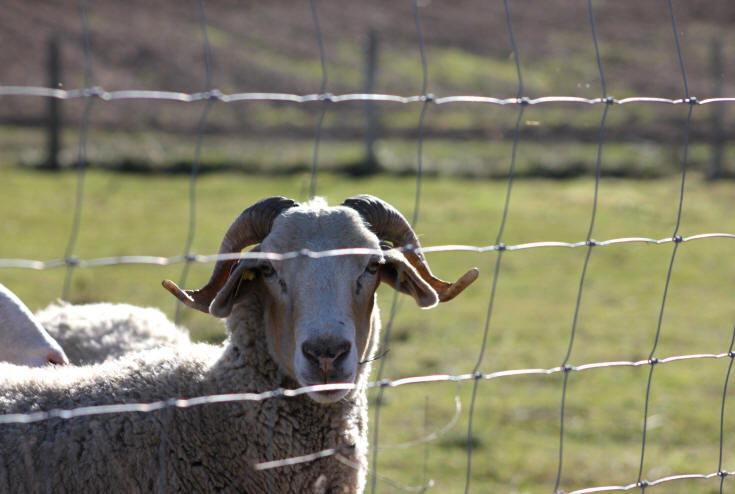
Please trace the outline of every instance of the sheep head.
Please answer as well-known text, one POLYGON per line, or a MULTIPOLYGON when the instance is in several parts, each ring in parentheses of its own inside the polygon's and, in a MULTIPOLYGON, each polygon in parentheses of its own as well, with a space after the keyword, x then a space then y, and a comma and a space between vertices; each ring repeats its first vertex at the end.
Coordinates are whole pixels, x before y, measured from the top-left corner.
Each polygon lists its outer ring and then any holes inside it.
MULTIPOLYGON (((265 253, 283 254, 303 251, 318 252, 330 250, 360 248, 358 252, 324 256, 305 256, 217 262, 208 284, 200 290, 182 290, 169 280, 163 282, 164 287, 187 305, 218 317, 229 317, 234 304, 252 290, 261 290, 264 307, 264 322, 269 351, 276 362, 302 386, 332 383, 355 383, 359 372, 359 363, 369 357, 373 329, 376 325, 375 293, 381 281, 413 297, 420 307, 430 308, 457 295, 477 278, 477 268, 470 270, 455 283, 447 283, 433 276, 422 254, 415 234, 406 220, 395 208, 375 197, 363 195, 348 199, 339 207, 329 207, 320 198, 302 206, 281 196, 264 199, 244 211, 227 231, 219 253, 238 252, 248 245, 259 244, 255 249, 265 253)), ((310 393, 311 398, 320 403, 336 402, 347 394, 346 390, 310 393)))
POLYGON ((4 361, 19 365, 37 367, 51 364, 56 365, 65 365, 69 363, 68 357, 58 343, 42 326, 24 303, 9 289, 0 283, 0 362, 4 361))

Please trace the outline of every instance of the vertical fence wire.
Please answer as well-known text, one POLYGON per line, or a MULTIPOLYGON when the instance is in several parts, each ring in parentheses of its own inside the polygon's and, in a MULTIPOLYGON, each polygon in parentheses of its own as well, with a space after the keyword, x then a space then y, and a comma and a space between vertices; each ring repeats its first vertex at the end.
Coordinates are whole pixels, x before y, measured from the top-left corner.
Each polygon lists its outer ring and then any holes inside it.
POLYGON ((91 111, 95 100, 96 92, 92 88, 93 78, 91 35, 87 0, 79 0, 79 12, 82 30, 82 40, 84 59, 85 104, 79 127, 79 136, 77 170, 77 178, 74 210, 72 224, 64 255, 67 268, 62 290, 62 300, 69 300, 73 273, 77 263, 73 253, 79 236, 82 215, 84 204, 84 193, 87 163, 87 143, 91 111))
MULTIPOLYGON (((217 99, 217 93, 213 88, 213 56, 208 31, 204 0, 198 0, 197 4, 198 10, 198 16, 203 48, 205 87, 206 99, 196 127, 196 138, 193 163, 189 183, 189 211, 188 230, 182 255, 186 258, 179 281, 179 286, 185 287, 194 256, 191 250, 196 234, 197 212, 197 186, 201 163, 202 146, 207 119, 212 108, 217 99)), ((183 304, 177 300, 176 304, 175 321, 177 325, 181 323, 183 304)))
MULTIPOLYGON (((423 146, 424 121, 428 106, 433 100, 433 96, 427 94, 428 82, 428 70, 425 46, 421 25, 418 0, 413 0, 413 12, 422 69, 422 85, 421 92, 423 101, 418 123, 417 136, 417 174, 414 205, 411 224, 414 229, 418 221, 420 202, 422 178, 423 146)), ((370 491, 374 494, 377 488, 378 472, 378 447, 380 424, 380 411, 382 404, 384 391, 386 386, 380 386, 377 392, 374 410, 372 445, 373 450, 372 461, 372 472, 370 491)), ((403 276, 401 267, 397 275, 398 285, 393 295, 389 319, 384 332, 382 348, 378 355, 384 355, 389 347, 391 332, 396 315, 400 282, 403 276)), ((380 383, 383 378, 385 359, 381 357, 376 379, 380 383)))
MULTIPOLYGON (((207 96, 201 113, 197 123, 194 156, 189 182, 189 213, 188 230, 183 251, 185 261, 180 278, 179 286, 185 287, 194 257, 191 251, 196 234, 197 218, 197 186, 201 163, 202 148, 206 123, 211 110, 217 99, 217 92, 213 89, 214 67, 212 48, 209 37, 207 20, 204 0, 197 0, 197 13, 202 41, 204 74, 204 86, 207 96)), ((175 413, 173 410, 169 411, 164 410, 161 422, 162 431, 161 444, 159 450, 159 492, 165 493, 167 489, 168 430, 172 425, 175 413)), ((176 324, 181 324, 183 305, 180 301, 176 301, 175 320, 176 324)))
POLYGON ((428 68, 425 45, 419 11, 418 0, 413 0, 413 12, 421 63, 422 75, 421 95, 423 101, 418 123, 417 152, 417 161, 416 184, 415 200, 411 225, 415 228, 418 220, 419 214, 421 191, 421 187, 423 172, 423 156, 424 122, 427 110, 430 103, 434 101, 434 96, 427 93, 428 89, 428 68))
POLYGON ((554 493, 559 492, 562 477, 563 461, 567 388, 570 371, 569 361, 571 357, 576 336, 580 309, 589 263, 593 247, 596 245, 592 237, 596 220, 599 194, 605 125, 610 103, 607 99, 606 85, 602 61, 600 55, 597 34, 594 19, 594 12, 592 4, 592 0, 588 0, 588 10, 591 33, 595 49, 596 59, 601 83, 602 99, 607 102, 604 106, 599 127, 598 141, 596 159, 594 189, 592 204, 592 208, 586 241, 587 247, 580 278, 567 351, 561 364, 563 371, 563 377, 560 410, 560 417, 558 459, 554 493))
POLYGON ((718 464, 718 468, 717 472, 720 478, 719 494, 723 494, 725 476, 729 475, 722 469, 723 462, 724 428, 725 424, 725 409, 726 399, 730 377, 735 359, 735 354, 733 350, 735 346, 735 326, 734 328, 728 352, 730 359, 723 387, 721 406, 720 421, 719 447, 718 464))
POLYGON ((697 100, 689 96, 687 79, 674 11, 671 0, 669 0, 668 5, 673 34, 679 61, 685 96, 684 102, 689 105, 685 125, 683 144, 681 180, 678 205, 675 225, 672 237, 674 243, 666 277, 653 345, 648 357, 650 365, 646 387, 644 409, 639 470, 637 480, 638 485, 644 493, 649 483, 643 479, 643 473, 647 438, 650 401, 654 370, 659 360, 654 356, 661 336, 663 319, 677 252, 682 239, 679 233, 683 208, 688 154, 690 127, 693 110, 697 100))
MULTIPOLYGON (((372 448, 371 469, 371 477, 370 490, 371 494, 376 492, 378 476, 378 469, 379 433, 380 431, 380 414, 384 391, 387 386, 387 381, 382 380, 386 360, 384 357, 379 359, 379 363, 378 370, 376 374, 376 380, 379 384, 375 400, 372 426, 372 440, 369 446, 372 448)), ((397 310, 398 294, 398 290, 395 290, 393 294, 388 322, 384 331, 382 347, 379 351, 379 355, 383 355, 387 354, 391 333, 397 310)), ((401 276, 401 272, 399 271, 398 279, 400 280, 401 276)))
POLYGON ((501 221, 495 241, 498 251, 493 274, 491 290, 485 318, 482 340, 478 356, 472 372, 474 377, 468 415, 468 421, 466 443, 466 457, 465 494, 469 493, 471 484, 473 447, 473 433, 475 408, 479 381, 483 378, 479 370, 483 362, 488 339, 495 298, 503 254, 505 250, 505 246, 502 242, 504 230, 506 224, 515 172, 516 157, 520 134, 520 127, 527 101, 523 96, 524 89, 519 57, 508 1, 504 0, 504 6, 509 37, 516 68, 518 84, 517 93, 518 105, 518 114, 514 130, 507 185, 501 221))
POLYGON ((158 486, 157 493, 164 494, 167 492, 168 470, 168 449, 169 445, 168 436, 168 432, 176 410, 172 407, 161 411, 161 434, 159 446, 159 465, 158 486))
MULTIPOLYGON (((422 470, 422 492, 426 490, 430 487, 429 478, 428 467, 430 451, 430 441, 426 441, 424 445, 424 452, 422 470)), ((424 420, 424 437, 429 437, 430 431, 430 418, 429 414, 430 410, 430 397, 427 393, 425 397, 424 420)))
MULTIPOLYGON (((186 260, 180 276, 179 286, 185 286, 194 257, 191 251, 196 234, 197 218, 197 186, 201 163, 202 148, 206 123, 211 110, 216 100, 216 94, 213 88, 213 80, 214 74, 212 49, 208 33, 208 28, 204 0, 197 0, 197 11, 202 42, 204 73, 204 88, 208 95, 197 123, 194 156, 189 182, 189 213, 188 230, 182 255, 186 260)), ((165 494, 167 487, 167 459, 168 455, 167 446, 168 441, 167 434, 174 417, 174 411, 164 413, 162 419, 162 433, 159 462, 162 470, 159 475, 159 491, 165 494)), ((176 304, 175 319, 176 324, 181 324, 183 304, 177 300, 176 304)))
POLYGON ((596 29, 594 10, 592 4, 592 0, 588 0, 587 4, 590 27, 594 47, 595 51, 598 70, 600 76, 601 90, 603 100, 607 100, 607 91, 606 80, 604 74, 602 60, 600 54, 598 39, 596 29))
MULTIPOLYGON (((189 182, 189 213, 188 230, 182 255, 186 258, 180 277, 179 286, 186 286, 186 283, 192 263, 195 257, 191 250, 196 234, 197 210, 197 195, 196 193, 201 162, 201 157, 204 134, 204 131, 209 113, 215 101, 214 99, 208 99, 205 103, 197 124, 194 157, 189 182)), ((175 319, 176 325, 181 323, 183 304, 177 300, 175 319)))
POLYGON ((681 73, 685 98, 689 99, 689 91, 685 66, 679 37, 677 24, 674 9, 672 4, 672 0, 667 0, 669 15, 673 33, 673 35, 681 73))
POLYGON ((323 37, 323 33, 319 19, 318 10, 316 4, 316 0, 311 0, 310 3, 311 10, 319 52, 321 68, 321 80, 319 92, 321 101, 321 107, 315 131, 309 192, 309 198, 315 198, 317 187, 317 176, 322 129, 327 110, 332 98, 330 94, 327 94, 328 77, 326 55, 323 37))

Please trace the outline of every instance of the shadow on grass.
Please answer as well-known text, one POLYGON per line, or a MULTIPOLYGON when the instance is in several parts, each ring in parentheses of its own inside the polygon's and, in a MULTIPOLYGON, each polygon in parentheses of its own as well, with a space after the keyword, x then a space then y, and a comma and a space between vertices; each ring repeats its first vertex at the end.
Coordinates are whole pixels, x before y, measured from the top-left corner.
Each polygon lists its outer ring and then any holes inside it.
MULTIPOLYGON (((246 162, 223 161, 200 163, 196 174, 203 175, 223 173, 262 176, 290 175, 311 173, 312 164, 306 162, 280 166, 264 166, 258 163, 246 162)), ((183 160, 162 164, 152 164, 143 160, 123 159, 118 161, 101 163, 91 162, 86 164, 86 169, 104 170, 123 174, 142 175, 191 175, 195 165, 193 161, 183 160)), ((522 168, 517 168, 514 174, 514 178, 529 179, 567 180, 583 177, 595 177, 595 167, 588 162, 571 161, 563 166, 549 166, 548 164, 531 162, 522 168)), ((403 167, 398 168, 384 166, 376 160, 358 160, 339 165, 321 165, 317 171, 359 178, 381 175, 404 177, 416 176, 416 169, 403 167)), ((601 177, 638 180, 647 180, 663 178, 680 172, 650 167, 639 167, 634 164, 619 163, 615 168, 603 166, 600 173, 601 177)), ((449 176, 466 179, 508 180, 507 170, 459 170, 447 171, 434 168, 422 170, 422 175, 426 177, 449 176)), ((51 173, 78 170, 78 163, 57 167, 53 167, 44 162, 37 164, 17 164, 21 168, 26 168, 51 173)), ((709 180, 735 180, 735 171, 724 170, 718 177, 709 180)), ((688 166, 689 171, 700 171, 700 167, 693 163, 688 166)))

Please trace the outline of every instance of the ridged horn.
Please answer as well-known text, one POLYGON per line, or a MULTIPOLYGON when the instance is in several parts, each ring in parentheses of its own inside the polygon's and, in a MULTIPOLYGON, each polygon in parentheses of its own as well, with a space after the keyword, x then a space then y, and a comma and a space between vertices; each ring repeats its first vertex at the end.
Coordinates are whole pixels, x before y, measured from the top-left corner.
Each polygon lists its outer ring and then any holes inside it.
POLYGON ((403 252, 406 258, 419 274, 438 294, 440 302, 445 302, 454 298, 478 278, 479 270, 473 267, 454 283, 447 282, 435 277, 432 273, 424 256, 419 250, 421 246, 415 233, 408 222, 399 211, 385 201, 370 195, 359 195, 344 200, 343 205, 356 210, 374 233, 381 239, 391 241, 396 248, 404 247, 403 252))
MULTIPOLYGON (((225 234, 219 249, 219 254, 230 253, 238 253, 247 246, 259 243, 270 233, 273 222, 278 215, 285 210, 299 205, 295 201, 283 197, 275 196, 261 200, 243 211, 231 225, 225 234)), ((208 313, 211 302, 230 276, 231 270, 238 260, 221 260, 216 262, 209 282, 199 290, 183 290, 170 280, 164 280, 161 285, 186 305, 192 308, 208 313)))

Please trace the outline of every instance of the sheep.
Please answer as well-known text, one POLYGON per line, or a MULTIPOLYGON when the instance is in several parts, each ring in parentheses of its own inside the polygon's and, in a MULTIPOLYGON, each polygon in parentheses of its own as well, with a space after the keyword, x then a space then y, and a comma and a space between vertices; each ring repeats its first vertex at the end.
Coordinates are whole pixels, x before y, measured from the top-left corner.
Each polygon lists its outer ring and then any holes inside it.
POLYGON ((129 353, 159 346, 182 344, 191 342, 188 333, 168 320, 164 313, 156 308, 144 308, 126 304, 101 303, 80 305, 73 305, 63 302, 52 304, 34 315, 16 295, 0 283, 0 361, 21 365, 36 366, 50 364, 63 365, 71 363, 77 365, 97 363, 129 353))
POLYGON ((29 366, 39 366, 51 364, 64 365, 69 363, 69 359, 60 345, 43 327, 27 307, 15 294, 2 284, 0 284, 0 361, 29 366))
POLYGON ((36 319, 46 330, 65 350, 70 363, 76 365, 99 363, 106 360, 120 357, 128 353, 165 346, 179 345, 191 342, 188 332, 171 322, 161 310, 150 307, 143 308, 128 304, 100 303, 74 305, 64 302, 57 302, 36 313, 36 319))
POLYGON ((200 492, 355 493, 364 489, 367 467, 367 379, 381 329, 375 293, 380 281, 412 296, 420 307, 429 308, 455 297, 478 277, 475 267, 453 284, 434 278, 420 249, 419 241, 406 220, 394 207, 373 196, 356 196, 333 208, 318 198, 303 205, 281 197, 267 198, 246 209, 232 224, 221 241, 220 254, 235 253, 248 246, 269 256, 217 261, 209 281, 201 290, 182 290, 166 279, 162 286, 189 306, 225 320, 228 337, 222 346, 193 344, 139 352, 92 367, 70 367, 53 374, 38 368, 22 374, 0 367, 0 414, 117 403, 143 402, 217 394, 264 391, 336 383, 351 384, 331 390, 310 388, 309 393, 260 401, 210 404, 204 407, 172 408, 141 414, 106 414, 23 424, 0 425, 0 491, 25 492, 46 489, 73 492, 149 492, 161 487, 167 492, 200 492), (264 471, 253 467, 260 462, 308 454, 333 448, 338 454, 264 471), (276 255, 305 249, 319 251, 357 247, 362 249, 349 255, 290 258, 276 255))

